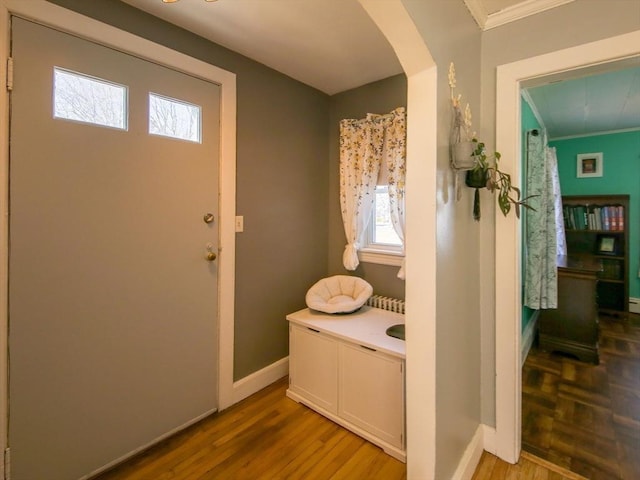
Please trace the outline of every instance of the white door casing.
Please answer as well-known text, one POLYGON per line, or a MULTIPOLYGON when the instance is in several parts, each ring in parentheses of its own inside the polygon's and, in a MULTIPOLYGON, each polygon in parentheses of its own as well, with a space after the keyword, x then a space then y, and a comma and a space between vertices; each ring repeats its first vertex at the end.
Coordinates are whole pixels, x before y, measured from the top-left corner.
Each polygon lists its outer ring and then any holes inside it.
MULTIPOLYGON (((520 455, 521 433, 521 366, 520 357, 521 313, 521 240, 520 229, 515 216, 504 217, 496 214, 495 236, 496 270, 501 275, 496 275, 496 346, 496 455, 511 463, 516 463, 520 455)), ((521 177, 520 146, 520 85, 525 80, 581 68, 640 55, 640 30, 630 33, 561 50, 503 65, 497 67, 496 150, 502 152, 502 167, 516 178, 521 177)))

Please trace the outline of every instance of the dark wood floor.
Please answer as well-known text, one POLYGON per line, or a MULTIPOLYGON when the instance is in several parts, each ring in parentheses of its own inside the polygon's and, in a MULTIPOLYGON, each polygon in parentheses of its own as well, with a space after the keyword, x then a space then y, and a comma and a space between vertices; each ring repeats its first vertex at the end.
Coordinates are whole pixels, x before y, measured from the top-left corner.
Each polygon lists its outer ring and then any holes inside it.
POLYGON ((627 319, 600 316, 600 365, 584 363, 555 353, 540 352, 534 345, 523 368, 522 404, 522 446, 524 450, 592 480, 606 480, 613 479, 640 480, 640 316, 630 315, 627 319))

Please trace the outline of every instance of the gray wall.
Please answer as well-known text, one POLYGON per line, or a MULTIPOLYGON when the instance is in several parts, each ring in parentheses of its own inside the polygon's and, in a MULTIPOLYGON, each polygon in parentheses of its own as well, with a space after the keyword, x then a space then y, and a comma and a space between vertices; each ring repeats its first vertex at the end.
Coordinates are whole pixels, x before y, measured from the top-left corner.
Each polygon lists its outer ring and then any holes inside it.
MULTIPOLYGON (((480 225, 472 219, 472 190, 462 186, 463 198, 459 201, 455 200, 452 171, 449 167, 448 145, 451 120, 450 92, 448 82, 448 70, 450 62, 456 63, 457 93, 463 94, 463 104, 469 102, 474 116, 474 128, 479 129, 480 97, 480 31, 462 2, 434 0, 402 0, 429 49, 438 67, 437 159, 425 158, 425 162, 437 162, 437 210, 436 375, 436 479, 451 478, 466 448, 480 424, 480 310, 479 259, 481 253, 478 242, 480 225)), ((488 216, 491 198, 483 194, 483 215, 488 216)))
MULTIPOLYGON (((500 65, 626 33, 640 29, 640 5, 637 0, 576 0, 570 3, 483 33, 482 38, 482 134, 490 151, 495 144, 496 100, 496 68, 500 65)), ((482 375, 482 422, 488 425, 495 425, 495 301, 494 279, 496 274, 494 249, 495 235, 493 217, 482 221, 481 246, 482 250, 480 282, 483 288, 482 323, 482 348, 483 352, 482 375)))
POLYGON ((406 77, 401 74, 332 96, 330 103, 329 132, 330 136, 329 145, 329 220, 328 269, 329 275, 352 274, 366 279, 373 287, 375 294, 405 299, 404 281, 397 278, 399 267, 362 262, 354 272, 348 272, 341 263, 346 242, 341 213, 339 194, 339 121, 348 118, 363 118, 368 113, 385 114, 400 106, 406 107, 407 90, 406 77))
POLYGON ((312 283, 326 275, 328 250, 327 243, 329 172, 327 167, 329 112, 329 99, 327 95, 247 58, 115 0, 49 0, 54 3, 94 18, 235 73, 237 78, 237 213, 245 216, 245 232, 237 235, 235 343, 234 380, 238 380, 288 355, 288 331, 284 315, 303 307, 306 290, 312 283))

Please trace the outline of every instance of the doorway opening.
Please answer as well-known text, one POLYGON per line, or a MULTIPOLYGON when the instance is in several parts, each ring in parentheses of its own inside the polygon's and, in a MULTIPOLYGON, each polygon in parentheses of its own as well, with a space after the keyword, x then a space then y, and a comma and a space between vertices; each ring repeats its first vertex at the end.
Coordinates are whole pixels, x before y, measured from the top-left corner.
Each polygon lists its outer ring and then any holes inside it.
MULTIPOLYGON (((504 218, 496 215, 496 253, 496 270, 502 273, 496 277, 496 454, 505 460, 514 463, 518 460, 521 448, 521 349, 521 251, 522 239, 519 225, 514 218, 504 218)), ((520 99, 521 84, 526 80, 564 71, 568 71, 640 55, 640 30, 631 33, 499 66, 497 70, 497 94, 496 149, 503 153, 503 166, 511 171, 516 178, 521 178, 520 99)))

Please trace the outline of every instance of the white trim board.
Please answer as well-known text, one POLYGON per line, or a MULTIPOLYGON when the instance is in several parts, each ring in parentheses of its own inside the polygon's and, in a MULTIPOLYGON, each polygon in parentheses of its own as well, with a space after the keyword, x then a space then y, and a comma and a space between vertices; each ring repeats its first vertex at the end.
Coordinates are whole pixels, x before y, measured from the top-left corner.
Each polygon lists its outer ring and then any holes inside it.
MULTIPOLYGON (((521 294, 520 290, 521 238, 519 225, 514 216, 507 218, 497 214, 495 228, 496 271, 501 273, 496 278, 495 292, 496 342, 496 455, 507 461, 515 464, 519 456, 521 444, 521 364, 521 294)), ((529 79, 581 68, 640 55, 640 29, 633 32, 549 53, 503 65, 497 67, 496 102, 496 150, 502 152, 502 166, 517 179, 521 173, 520 150, 521 146, 520 129, 521 120, 520 97, 521 83, 529 79)))
MULTIPOLYGON (((233 404, 233 364, 235 276, 236 116, 236 76, 232 73, 116 28, 42 0, 0 0, 0 51, 3 59, 0 63, 0 78, 6 78, 6 58, 9 52, 10 36, 9 20, 12 14, 85 38, 218 84, 221 88, 220 210, 219 301, 218 311, 219 343, 218 408, 223 409, 233 404)), ((5 128, 0 129, 0 197, 3 208, 0 229, 0 258, 4 268, 0 268, 0 351, 7 353, 7 320, 8 210, 8 142, 9 98, 5 88, 0 90, 0 107, 5 128)), ((3 354, 0 359, 0 449, 5 450, 7 439, 7 398, 8 390, 7 367, 7 356, 3 354)), ((0 467, 4 470, 3 460, 0 454, 0 467)))
POLYGON ((452 480, 471 480, 480 460, 483 451, 484 437, 485 433, 484 429, 484 425, 480 424, 477 428, 475 433, 472 439, 468 445, 451 479, 452 480))
POLYGON ((233 402, 234 404, 250 396, 289 374, 289 357, 287 356, 262 369, 247 376, 233 383, 233 402))
POLYGON ((482 30, 487 30, 551 9, 573 1, 575 0, 524 0, 518 3, 494 13, 490 14, 486 11, 482 0, 463 0, 476 22, 482 30))
POLYGON ((640 314, 640 298, 629 297, 629 304, 628 306, 629 312, 633 313, 640 314))

